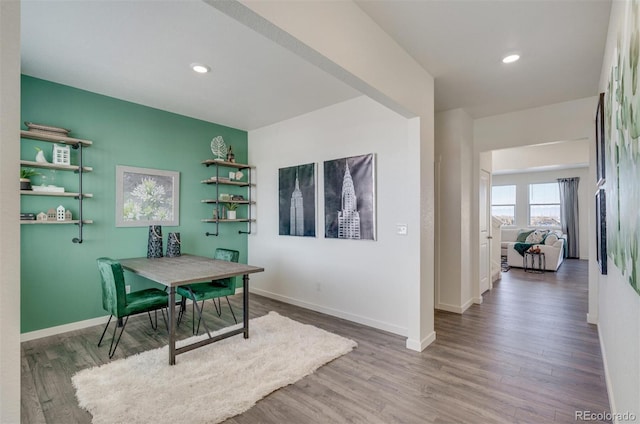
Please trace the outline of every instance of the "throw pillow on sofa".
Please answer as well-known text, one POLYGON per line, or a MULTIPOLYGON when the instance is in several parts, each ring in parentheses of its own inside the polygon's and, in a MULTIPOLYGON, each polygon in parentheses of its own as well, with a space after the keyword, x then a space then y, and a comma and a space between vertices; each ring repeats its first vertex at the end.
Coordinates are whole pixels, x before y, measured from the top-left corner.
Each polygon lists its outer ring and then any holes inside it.
POLYGON ((545 244, 547 245, 551 245, 555 244, 558 240, 558 236, 554 233, 550 233, 545 239, 545 244))
POLYGON ((528 243, 535 244, 539 244, 543 242, 548 233, 548 230, 534 230, 532 233, 527 236, 525 242, 528 243))

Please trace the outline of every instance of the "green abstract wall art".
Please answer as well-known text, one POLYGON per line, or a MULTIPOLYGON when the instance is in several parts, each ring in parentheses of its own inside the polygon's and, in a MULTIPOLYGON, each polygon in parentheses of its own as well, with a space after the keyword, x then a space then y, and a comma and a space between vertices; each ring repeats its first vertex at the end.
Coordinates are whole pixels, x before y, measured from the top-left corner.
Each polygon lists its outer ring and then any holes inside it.
POLYGON ((640 246, 640 92, 638 85, 638 69, 640 53, 640 4, 634 0, 627 3, 622 29, 619 33, 612 67, 605 96, 605 123, 606 165, 607 229, 607 238, 608 254, 616 266, 628 280, 634 290, 640 294, 640 260, 639 256, 640 246))

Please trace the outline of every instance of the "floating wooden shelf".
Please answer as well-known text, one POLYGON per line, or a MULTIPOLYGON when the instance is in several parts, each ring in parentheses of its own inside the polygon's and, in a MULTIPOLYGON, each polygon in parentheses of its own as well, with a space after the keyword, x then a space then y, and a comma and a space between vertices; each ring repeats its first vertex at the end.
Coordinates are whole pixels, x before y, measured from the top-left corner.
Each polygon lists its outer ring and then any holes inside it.
POLYGON ((92 146, 92 141, 61 136, 53 135, 49 134, 30 131, 21 130, 20 134, 22 138, 32 139, 54 143, 57 143, 75 146, 79 144, 83 145, 85 147, 92 146))
POLYGON ((207 166, 215 165, 220 166, 239 169, 239 170, 253 168, 251 165, 237 163, 233 162, 229 162, 218 160, 209 159, 207 160, 203 160, 201 163, 207 166))
MULTIPOLYGON (((64 192, 37 192, 30 190, 20 190, 21 195, 43 196, 60 197, 78 197, 80 193, 64 192)), ((83 193, 82 196, 84 198, 92 198, 94 194, 87 193, 83 193)))
MULTIPOLYGON (((79 224, 80 222, 79 220, 61 221, 48 221, 28 220, 20 220, 21 224, 45 224, 49 225, 72 224, 79 224)), ((93 224, 93 220, 84 220, 82 225, 87 224, 93 224)))
POLYGON ((243 200, 221 200, 209 199, 208 199, 201 200, 202 203, 215 204, 233 203, 240 204, 256 204, 256 202, 255 201, 243 200))
MULTIPOLYGON (((71 165, 61 165, 49 163, 44 163, 29 161, 21 160, 19 165, 26 167, 31 167, 35 168, 48 169, 69 171, 73 171, 77 172, 79 170, 79 166, 71 165)), ((94 171, 92 167, 83 166, 83 172, 89 172, 94 171)))
POLYGON ((213 223, 234 222, 255 222, 255 219, 245 219, 239 218, 241 219, 203 219, 200 221, 205 222, 213 223))
POLYGON ((54 170, 71 171, 77 174, 78 178, 78 193, 70 192, 56 192, 25 190, 20 190, 20 195, 72 198, 78 199, 78 220, 62 221, 21 221, 21 224, 43 224, 47 225, 74 224, 78 226, 78 237, 71 239, 75 243, 83 243, 83 225, 92 223, 93 221, 83 219, 83 199, 93 197, 93 194, 83 192, 83 173, 93 171, 93 168, 84 165, 83 160, 83 149, 92 145, 92 141, 48 133, 20 130, 21 139, 30 139, 52 143, 56 143, 70 146, 77 151, 77 157, 78 165, 64 165, 49 163, 41 163, 32 161, 20 160, 20 167, 28 167, 54 170))
MULTIPOLYGON (((215 175, 210 178, 201 181, 201 183, 215 186, 215 194, 213 199, 209 199, 201 200, 202 203, 215 205, 216 216, 224 216, 224 207, 220 206, 229 203, 239 205, 252 205, 256 203, 251 200, 251 188, 253 185, 251 175, 253 167, 250 165, 232 162, 209 159, 200 162, 208 167, 211 166, 215 168, 215 175), (220 200, 220 185, 248 188, 248 199, 238 200, 220 200), (240 170, 246 170, 248 175, 246 181, 240 181, 224 177, 220 175, 220 168, 234 168, 240 170)), ((205 236, 219 236, 219 223, 248 223, 248 227, 247 231, 239 230, 238 234, 251 234, 251 224, 256 221, 252 217, 252 207, 247 207, 246 212, 247 218, 229 219, 216 218, 202 219, 202 223, 215 223, 215 232, 206 232, 205 236)))
POLYGON ((251 186, 252 184, 248 182, 242 182, 230 180, 224 180, 208 179, 206 180, 202 180, 201 183, 206 184, 214 184, 227 185, 243 187, 251 186))

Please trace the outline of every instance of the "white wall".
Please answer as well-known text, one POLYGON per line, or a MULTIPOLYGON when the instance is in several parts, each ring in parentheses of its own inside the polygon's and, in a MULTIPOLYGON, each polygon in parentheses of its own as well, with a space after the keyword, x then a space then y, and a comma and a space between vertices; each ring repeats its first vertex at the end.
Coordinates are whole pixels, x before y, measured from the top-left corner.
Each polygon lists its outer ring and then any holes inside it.
POLYGON ((534 169, 538 171, 572 167, 588 167, 590 158, 590 147, 593 145, 587 140, 578 140, 576 141, 561 142, 507 149, 494 150, 492 153, 493 172, 498 174, 500 172, 505 173, 516 172, 522 169, 534 169))
POLYGON ((20 287, 19 210, 20 200, 17 185, 17 178, 19 174, 19 143, 20 99, 20 1, 0 1, 0 38, 2 42, 0 49, 0 200, 0 234, 4 242, 0 246, 0 423, 16 423, 20 421, 20 304, 19 299, 20 287))
POLYGON ((473 302, 472 295, 472 263, 469 259, 472 251, 470 238, 472 209, 471 205, 472 169, 473 121, 462 108, 436 114, 435 122, 436 192, 436 290, 436 308, 462 314, 473 302))
POLYGON ((414 181, 413 194, 405 199, 406 206, 415 216, 420 237, 414 240, 406 261, 410 277, 407 310, 409 317, 407 348, 421 351, 435 340, 433 305, 434 301, 434 140, 434 84, 432 76, 427 72, 365 13, 353 1, 323 2, 271 2, 242 0, 221 2, 212 0, 204 1, 292 51, 380 103, 409 119, 409 153, 406 159, 405 172, 410 180, 414 181), (372 62, 384 66, 371 66, 372 62))
MULTIPOLYGON (((608 260, 608 275, 604 276, 598 274, 599 289, 598 306, 598 324, 611 405, 613 412, 634 412, 640 423, 640 297, 633 289, 612 260, 608 260)), ((608 36, 601 76, 600 91, 606 91, 607 83, 614 60, 614 53, 619 31, 623 31, 623 20, 629 5, 629 1, 613 1, 608 36)))
POLYGON ((478 152, 515 147, 535 145, 553 142, 586 139, 594 143, 594 126, 595 112, 598 100, 597 96, 566 102, 478 119, 474 121, 474 141, 478 152))
POLYGON ((361 97, 277 124, 249 132, 249 161, 256 166, 256 231, 249 238, 249 263, 265 267, 265 272, 251 277, 251 288, 253 292, 399 334, 407 335, 409 286, 413 277, 411 268, 415 262, 413 247, 420 236, 418 215, 408 207, 410 198, 415 197, 414 183, 406 168, 409 149, 409 120, 366 97, 361 97), (376 153, 377 199, 377 241, 325 239, 324 234, 323 161, 370 153, 376 153), (317 163, 317 238, 278 236, 278 169, 311 162, 317 163), (396 234, 396 223, 408 223, 409 235, 402 236, 396 234))
POLYGON ((536 183, 544 183, 555 182, 559 178, 563 178, 580 177, 578 188, 579 216, 579 251, 580 259, 589 260, 589 205, 595 202, 592 187, 592 183, 589 178, 589 168, 581 168, 552 171, 493 175, 492 182, 493 185, 516 185, 516 218, 515 225, 519 227, 525 227, 529 226, 528 222, 529 216, 528 206, 529 198, 529 184, 536 183))

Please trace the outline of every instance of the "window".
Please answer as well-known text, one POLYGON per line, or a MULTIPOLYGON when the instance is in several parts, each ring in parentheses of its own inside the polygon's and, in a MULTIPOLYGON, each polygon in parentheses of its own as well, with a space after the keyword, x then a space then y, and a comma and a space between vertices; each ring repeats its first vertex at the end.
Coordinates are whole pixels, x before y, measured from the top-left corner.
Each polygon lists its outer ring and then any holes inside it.
POLYGON ((554 183, 530 184, 529 209, 529 225, 539 227, 561 227, 560 216, 560 204, 559 185, 555 181, 554 183))
POLYGON ((505 185, 503 186, 492 186, 492 206, 491 208, 493 216, 499 219, 506 225, 514 225, 515 221, 516 185, 505 185))

